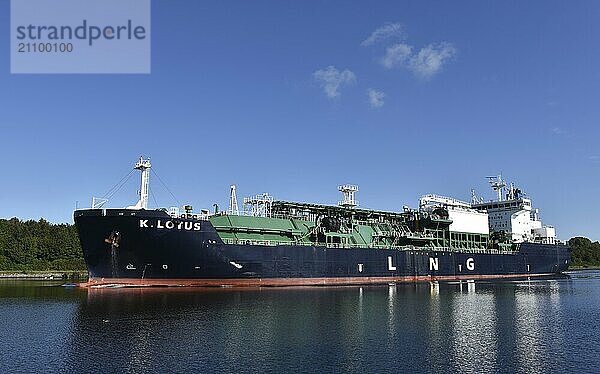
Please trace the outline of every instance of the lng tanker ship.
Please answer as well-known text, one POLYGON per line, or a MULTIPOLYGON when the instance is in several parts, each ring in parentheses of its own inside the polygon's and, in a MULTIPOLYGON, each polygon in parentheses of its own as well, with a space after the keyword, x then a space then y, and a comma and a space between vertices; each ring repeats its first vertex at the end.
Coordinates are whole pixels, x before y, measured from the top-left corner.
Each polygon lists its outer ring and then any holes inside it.
POLYGON ((75 210, 74 216, 89 274, 88 286, 119 285, 146 286, 267 286, 380 284, 399 282, 522 277, 556 274, 566 270, 570 262, 570 248, 556 240, 555 228, 542 224, 537 209, 532 208, 531 200, 501 177, 488 177, 498 197, 488 202, 478 198, 472 190, 471 203, 433 194, 422 196, 416 209, 405 207, 400 213, 359 208, 355 196, 359 188, 354 185, 338 186, 343 198, 336 206, 275 200, 267 193, 243 199, 243 210, 239 210, 235 186, 231 186, 229 208, 223 212, 205 210, 195 213, 189 205, 180 209, 148 209, 150 160, 141 158, 133 167, 141 172, 140 198, 137 204, 126 208, 108 209, 103 207, 105 200, 93 199, 91 209, 75 210))

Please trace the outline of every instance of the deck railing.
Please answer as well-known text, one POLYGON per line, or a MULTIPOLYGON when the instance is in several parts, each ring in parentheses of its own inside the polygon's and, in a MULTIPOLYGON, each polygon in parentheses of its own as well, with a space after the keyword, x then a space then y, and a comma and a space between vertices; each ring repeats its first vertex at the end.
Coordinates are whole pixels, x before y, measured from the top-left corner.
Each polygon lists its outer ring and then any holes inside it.
POLYGON ((246 245, 259 246, 276 246, 280 245, 291 246, 315 246, 340 249, 380 249, 397 250, 421 252, 439 252, 443 251, 448 252, 475 253, 500 254, 508 254, 518 252, 518 248, 505 249, 501 250, 490 248, 473 248, 467 249, 461 248, 439 247, 428 247, 430 246, 419 247, 411 245, 403 246, 394 246, 373 244, 369 245, 352 244, 326 243, 315 244, 311 243, 299 243, 288 241, 256 240, 234 239, 226 238, 222 240, 226 244, 246 245))

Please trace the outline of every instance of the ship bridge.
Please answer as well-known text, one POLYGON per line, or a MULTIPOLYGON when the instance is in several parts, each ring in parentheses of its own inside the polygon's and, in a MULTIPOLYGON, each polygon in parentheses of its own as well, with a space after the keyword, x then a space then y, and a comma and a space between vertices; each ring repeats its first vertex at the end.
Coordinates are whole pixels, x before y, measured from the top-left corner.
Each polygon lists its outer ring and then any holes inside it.
POLYGON ((556 240, 556 235, 554 227, 543 224, 539 217, 539 210, 532 207, 532 202, 530 198, 525 197, 522 191, 514 186, 513 183, 507 184, 500 174, 498 177, 488 177, 491 186, 497 193, 497 199, 488 201, 476 197, 474 191, 472 191, 472 208, 484 212, 488 212, 489 230, 493 232, 503 232, 509 234, 511 241, 517 243, 529 241, 538 242, 545 244, 554 244, 556 240))

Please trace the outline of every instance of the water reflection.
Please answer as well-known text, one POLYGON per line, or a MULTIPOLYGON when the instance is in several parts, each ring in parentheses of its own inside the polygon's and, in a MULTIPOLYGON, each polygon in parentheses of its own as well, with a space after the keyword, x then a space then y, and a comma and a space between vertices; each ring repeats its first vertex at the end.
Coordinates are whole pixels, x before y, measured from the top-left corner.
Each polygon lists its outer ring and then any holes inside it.
POLYGON ((58 287, 31 287, 20 291, 0 285, 0 315, 6 328, 24 333, 15 335, 2 330, 4 341, 12 350, 0 350, 0 372, 24 371, 105 372, 191 371, 218 372, 417 372, 436 373, 459 372, 545 372, 588 368, 600 355, 599 333, 588 325, 581 331, 572 320, 577 313, 585 313, 577 320, 600 316, 600 287, 589 286, 588 281, 600 286, 600 278, 577 283, 562 278, 542 281, 408 284, 362 287, 259 289, 110 289, 68 290, 58 287), (584 359, 570 351, 573 345, 582 350, 582 343, 586 351, 584 359), (579 336, 586 336, 585 343, 580 342, 579 336))
POLYGON ((396 331, 395 324, 395 301, 396 293, 397 289, 395 284, 389 284, 388 287, 387 310, 388 317, 387 319, 388 323, 387 330, 388 334, 388 338, 392 339, 396 331))
POLYGON ((517 356, 521 366, 528 369, 530 373, 540 373, 543 369, 540 351, 542 341, 542 335, 540 325, 540 308, 539 301, 534 293, 532 293, 530 281, 520 286, 516 293, 516 304, 515 323, 517 327, 517 356))
POLYGON ((561 326, 562 311, 560 283, 553 279, 543 283, 536 281, 529 281, 518 283, 515 295, 515 323, 517 332, 516 339, 517 356, 520 366, 530 373, 541 373, 547 371, 551 362, 564 356, 564 352, 556 351, 553 357, 548 357, 548 349, 550 345, 554 348, 563 346, 563 336, 564 332, 561 326))
POLYGON ((467 282, 459 282, 459 292, 454 295, 452 306, 452 351, 454 368, 458 371, 472 371, 483 372, 494 371, 497 366, 497 340, 496 336, 497 330, 496 304, 495 295, 484 290, 476 293, 476 285, 472 280, 467 282))

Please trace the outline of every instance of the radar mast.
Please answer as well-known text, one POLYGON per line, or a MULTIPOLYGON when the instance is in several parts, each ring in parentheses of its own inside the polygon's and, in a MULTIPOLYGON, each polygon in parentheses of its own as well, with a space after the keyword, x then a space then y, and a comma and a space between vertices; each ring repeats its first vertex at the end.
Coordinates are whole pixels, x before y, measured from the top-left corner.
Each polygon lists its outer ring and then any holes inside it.
POLYGON ((502 201, 503 199, 503 193, 504 189, 506 186, 506 181, 502 179, 502 174, 501 174, 497 176, 489 176, 487 177, 492 188, 497 193, 498 201, 502 201))

